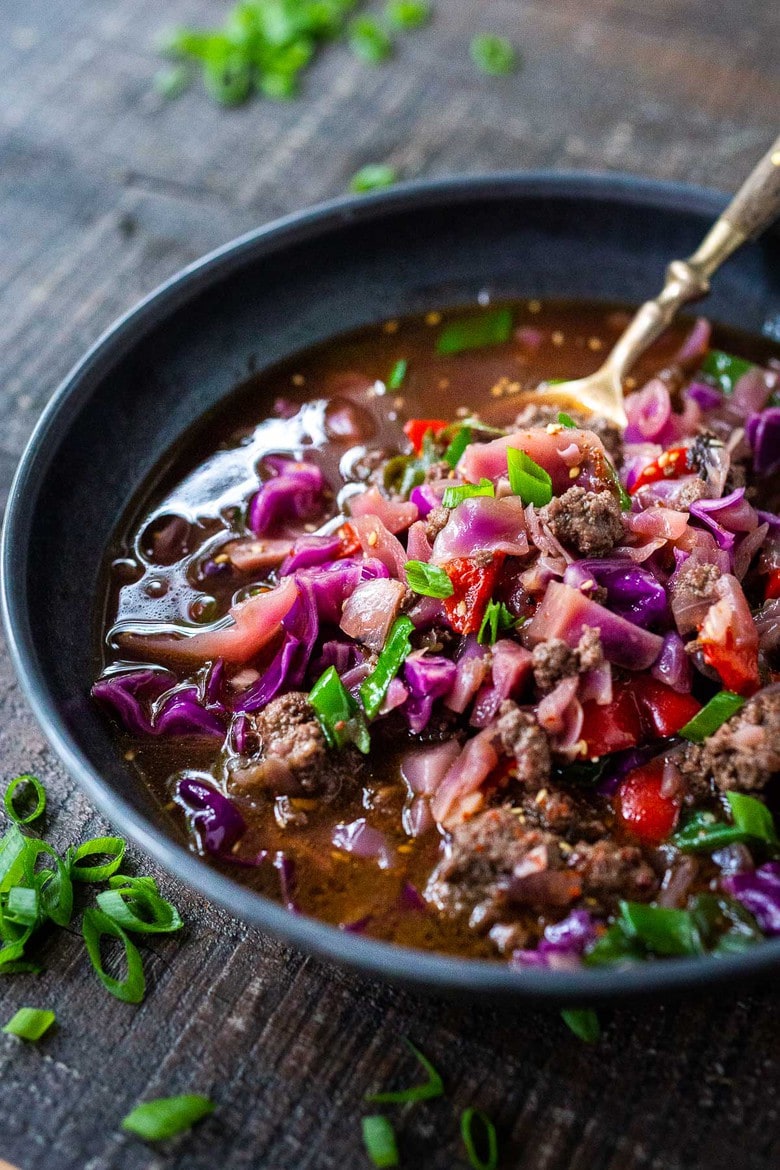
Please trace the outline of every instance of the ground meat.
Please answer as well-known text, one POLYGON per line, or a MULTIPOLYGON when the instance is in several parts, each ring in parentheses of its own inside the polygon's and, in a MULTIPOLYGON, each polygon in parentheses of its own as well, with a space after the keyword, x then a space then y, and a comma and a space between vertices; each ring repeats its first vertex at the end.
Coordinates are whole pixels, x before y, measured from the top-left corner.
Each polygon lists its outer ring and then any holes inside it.
POLYGON ((599 437, 609 457, 615 465, 620 465, 624 459, 622 430, 612 420, 599 416, 589 419, 583 424, 599 437))
POLYGON ((505 700, 499 709, 499 717, 496 725, 504 752, 515 760, 518 781, 529 791, 535 791, 543 787, 550 778, 551 758, 549 744, 546 734, 532 713, 522 710, 510 700, 505 700))
POLYGON ((619 502, 610 491, 588 491, 581 487, 575 486, 568 489, 562 496, 554 498, 540 513, 541 519, 548 524, 556 538, 565 546, 584 556, 604 556, 623 539, 624 531, 619 502))
POLYGON ((701 745, 689 744, 680 758, 679 767, 693 794, 700 794, 710 778, 720 791, 734 790, 748 792, 761 791, 780 770, 780 687, 762 691, 749 700, 740 712, 727 721, 701 745))
POLYGON ((618 899, 635 900, 649 900, 658 889, 658 878, 651 866, 645 861, 639 848, 631 845, 618 845, 606 838, 592 843, 578 842, 568 861, 576 870, 582 881, 583 894, 597 903, 600 908, 607 910, 612 908, 618 899))
POLYGON ((427 517, 425 535, 432 545, 438 535, 446 525, 450 514, 449 510, 443 507, 436 507, 431 510, 427 517))
POLYGON ((362 758, 351 748, 329 751, 322 730, 305 692, 290 692, 271 701, 252 721, 259 740, 259 756, 246 763, 240 762, 230 773, 228 784, 231 791, 252 795, 270 791, 281 794, 303 794, 333 799, 347 786, 353 788, 360 775, 362 758))
POLYGON ((691 479, 684 483, 676 493, 666 501, 667 506, 677 511, 689 511, 691 504, 711 495, 711 490, 703 480, 697 477, 691 479))
POLYGON ((599 667, 604 661, 603 650, 598 629, 585 626, 576 649, 572 649, 561 639, 553 638, 536 646, 533 651, 533 669, 536 686, 541 693, 550 693, 562 679, 599 667))
POLYGON ((425 483, 435 482, 451 478, 453 477, 453 469, 450 464, 443 460, 440 460, 433 463, 425 470, 424 479, 425 483))
POLYGON ((720 571, 715 565, 706 563, 686 563, 679 571, 671 587, 672 592, 675 596, 684 591, 694 597, 703 600, 717 600, 716 586, 721 575, 720 571))
POLYGON ((583 841, 594 841, 604 836, 607 830, 605 825, 591 801, 584 795, 552 786, 541 788, 534 796, 526 794, 519 806, 525 825, 553 832, 570 842, 583 841))

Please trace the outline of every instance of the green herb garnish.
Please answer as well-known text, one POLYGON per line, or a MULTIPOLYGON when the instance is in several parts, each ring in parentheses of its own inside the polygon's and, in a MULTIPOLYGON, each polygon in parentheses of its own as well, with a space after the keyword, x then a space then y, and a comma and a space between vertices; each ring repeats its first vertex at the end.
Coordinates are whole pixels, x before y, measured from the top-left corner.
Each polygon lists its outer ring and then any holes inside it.
POLYGON ((399 1157, 395 1135, 392 1125, 386 1117, 377 1114, 364 1117, 361 1124, 364 1144, 368 1155, 373 1165, 378 1168, 387 1168, 399 1166, 399 1157))
POLYGON ((311 690, 309 700, 314 709, 328 745, 332 748, 341 748, 352 742, 365 755, 370 749, 370 737, 363 713, 355 701, 343 685, 336 672, 335 667, 331 666, 323 674, 311 690))
POLYGON ((695 743, 701 743, 715 732, 719 727, 740 710, 744 705, 746 700, 740 696, 725 689, 716 695, 687 723, 681 728, 679 735, 695 743))
POLYGON ((401 388, 405 380, 408 369, 408 363, 406 359, 400 359, 394 364, 387 381, 387 388, 391 390, 397 390, 401 388))
POLYGON ((470 53, 473 63, 483 72, 493 76, 509 74, 514 71, 517 61, 516 53, 512 44, 507 38, 493 34, 480 34, 473 37, 470 44, 470 53))
POLYGON ((213 1113, 215 1106, 209 1098, 199 1095, 184 1095, 165 1098, 160 1098, 139 1104, 122 1120, 121 1127, 125 1132, 131 1133, 147 1141, 161 1141, 175 1136, 190 1129, 194 1124, 213 1113))
POLYGON ((22 825, 28 825, 41 816, 45 810, 46 804, 46 795, 45 790, 38 778, 30 774, 23 774, 10 781, 3 798, 4 808, 9 818, 17 824, 22 825), (35 796, 35 806, 23 816, 17 809, 15 798, 16 793, 20 786, 31 788, 35 796))
POLYGON ((388 1091, 367 1095, 365 1099, 369 1102, 375 1104, 404 1104, 437 1098, 443 1095, 444 1090, 442 1078, 431 1062, 409 1040, 405 1039, 406 1044, 422 1066, 428 1077, 427 1081, 423 1083, 404 1090, 388 1091))
POLYGON ((591 1009, 565 1009, 561 1011, 561 1016, 564 1022, 577 1037, 587 1043, 594 1043, 600 1038, 601 1030, 597 1013, 591 1009))
POLYGON ((425 596, 443 599, 453 596, 454 590, 451 580, 445 570, 441 567, 418 561, 408 561, 405 565, 405 570, 409 587, 416 593, 425 596))
POLYGON ((549 503, 553 498, 552 481, 550 475, 523 451, 515 448, 507 448, 507 464, 510 487, 513 493, 519 496, 524 504, 532 504, 537 507, 542 507, 549 503))
POLYGON ((753 368, 754 363, 716 349, 712 349, 708 352, 701 366, 701 372, 715 382, 724 394, 730 395, 733 391, 738 380, 746 373, 753 368))
POLYGON ((449 509, 455 508, 466 499, 478 497, 495 497, 495 489, 493 483, 488 479, 482 478, 478 484, 468 484, 446 487, 442 499, 442 506, 449 509))
POLYGON ((498 1143, 496 1129, 489 1117, 481 1110, 469 1106, 461 1113, 460 1124, 461 1136, 466 1150, 470 1165, 475 1170, 496 1170, 498 1163, 498 1143), (478 1144, 486 1148, 486 1156, 482 1158, 477 1149, 478 1144), (475 1121, 481 1134, 475 1133, 475 1121))
POLYGON ((374 65, 382 63, 392 55, 393 49, 393 42, 391 37, 375 18, 365 15, 354 18, 348 28, 348 40, 353 53, 366 63, 374 65))
POLYGON ((454 470, 466 448, 472 442, 472 432, 470 427, 466 426, 460 426, 454 435, 449 445, 444 453, 443 458, 454 470))
POLYGON ((576 429, 577 425, 570 415, 564 412, 559 412, 557 420, 559 424, 567 429, 576 429))
POLYGON ((427 23, 431 19, 432 7, 428 0, 388 0, 385 9, 385 18, 390 25, 402 30, 416 29, 427 23))
POLYGON ((111 918, 101 911, 90 907, 84 911, 82 923, 82 932, 89 957, 96 975, 105 988, 118 999, 130 1003, 140 1003, 145 995, 145 978, 140 954, 124 930, 111 918), (101 940, 105 937, 114 938, 124 946, 126 965, 126 974, 124 979, 117 979, 105 970, 101 954, 101 940))
POLYGON ((390 683, 411 651, 409 636, 414 630, 414 624, 407 616, 400 616, 394 622, 374 669, 361 685, 360 693, 364 709, 369 719, 373 719, 378 714, 387 693, 390 683))
POLYGON ((396 170, 388 164, 367 164, 355 173, 350 182, 350 189, 356 193, 364 193, 393 186, 398 180, 398 175, 396 170))
POLYGON ((52 1010, 24 1007, 19 1009, 2 1029, 3 1032, 31 1042, 36 1042, 42 1038, 55 1022, 56 1016, 52 1010))
POLYGON ((453 355, 466 350, 502 344, 510 340, 513 324, 513 316, 510 308, 501 308, 487 311, 451 322, 444 327, 437 340, 436 350, 439 355, 453 355))
POLYGON ((523 619, 517 619, 503 602, 491 602, 487 605, 477 637, 478 643, 493 645, 502 633, 508 632, 523 624, 523 619))

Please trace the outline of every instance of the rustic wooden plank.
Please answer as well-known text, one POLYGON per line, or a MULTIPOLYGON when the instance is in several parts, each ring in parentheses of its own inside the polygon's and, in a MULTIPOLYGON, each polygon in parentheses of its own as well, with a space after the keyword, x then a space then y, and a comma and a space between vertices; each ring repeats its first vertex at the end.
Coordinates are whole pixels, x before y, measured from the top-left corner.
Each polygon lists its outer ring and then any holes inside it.
MULTIPOLYGON (((780 9, 761 0, 713 7, 707 0, 560 0, 556 5, 512 0, 438 0, 433 26, 403 41, 396 61, 372 71, 335 45, 314 65, 295 104, 257 103, 229 113, 212 107, 197 88, 170 105, 153 94, 154 36, 164 23, 214 20, 227 7, 208 0, 116 0, 4 0, 0 78, 0 499, 34 420, 60 377, 102 328, 181 264, 257 223, 345 189, 350 175, 366 161, 389 159, 407 176, 515 167, 620 169, 732 187, 775 132, 780 87, 775 60, 780 9), (523 53, 523 69, 508 79, 485 79, 470 64, 466 45, 476 27, 511 34, 523 53)), ((396 1114, 405 1166, 448 1169, 464 1164, 457 1134, 457 1110, 476 1102, 497 1119, 506 1164, 527 1170, 765 1170, 780 1163, 777 1091, 780 1026, 772 990, 704 996, 683 1004, 622 1007, 605 1015, 605 1038, 592 1050, 569 1036, 554 1013, 463 1006, 415 996, 326 967, 246 928, 134 855, 133 862, 156 875, 187 918, 186 934, 145 949, 151 993, 138 1009, 110 1000, 94 981, 77 932, 52 934, 43 947, 45 974, 0 982, 0 1019, 27 1003, 55 1008, 59 1026, 37 1046, 0 1036, 0 1156, 26 1170, 321 1169, 365 1166, 358 1131, 365 1093, 378 1085, 407 1082, 416 1070, 399 1037, 409 1035, 438 1063, 446 1077, 448 1099, 396 1114), (189 1090, 211 1093, 219 1111, 192 1133, 155 1152, 118 1131, 118 1122, 137 1099, 189 1090)), ((48 833, 59 847, 105 826, 54 760, 21 698, 4 651, 0 656, 0 758, 5 776, 34 768, 50 788, 48 833)))

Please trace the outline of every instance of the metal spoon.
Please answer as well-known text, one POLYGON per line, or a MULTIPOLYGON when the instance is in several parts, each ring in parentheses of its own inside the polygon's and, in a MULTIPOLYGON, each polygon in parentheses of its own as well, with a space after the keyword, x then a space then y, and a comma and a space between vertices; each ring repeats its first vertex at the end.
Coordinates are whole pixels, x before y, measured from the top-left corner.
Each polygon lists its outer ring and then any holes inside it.
POLYGON ((711 277, 725 260, 745 242, 759 235, 780 215, 780 136, 752 172, 696 250, 687 260, 672 260, 667 270, 664 287, 658 296, 642 305, 599 370, 584 378, 551 386, 544 384, 522 397, 523 402, 549 402, 581 407, 611 420, 621 427, 628 425, 623 400, 622 379, 651 344, 667 329, 682 306, 707 294, 711 277))

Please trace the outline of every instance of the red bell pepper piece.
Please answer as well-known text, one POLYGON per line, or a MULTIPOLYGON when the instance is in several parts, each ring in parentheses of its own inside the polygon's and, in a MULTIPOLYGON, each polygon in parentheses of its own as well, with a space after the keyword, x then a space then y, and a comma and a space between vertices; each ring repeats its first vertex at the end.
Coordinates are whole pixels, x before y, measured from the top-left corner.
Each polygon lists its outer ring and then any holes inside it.
POLYGON ((663 452, 661 456, 644 467, 629 490, 629 494, 633 495, 643 486, 668 478, 677 478, 688 473, 693 470, 690 461, 690 449, 686 447, 676 447, 663 452))
POLYGON ((582 738, 586 744, 588 757, 596 757, 616 751, 635 747, 643 737, 644 729, 640 710, 630 685, 620 680, 613 685, 613 696, 610 704, 600 705, 591 699, 583 703, 583 718, 582 738))
POLYGON ((342 543, 338 553, 339 558, 352 556, 360 551, 361 547, 360 541, 354 528, 349 522, 345 522, 337 530, 336 534, 342 543))
POLYGON ((448 420, 436 419, 424 419, 412 418, 405 423, 403 429, 406 436, 411 443, 417 455, 422 451, 424 436, 430 431, 435 437, 449 425, 448 420))
POLYGON ((662 795, 664 759, 656 759, 629 772, 615 794, 614 805, 619 822, 628 830, 647 844, 658 844, 665 840, 674 829, 680 812, 681 797, 662 795))
POLYGON ((629 684, 638 702, 643 718, 644 727, 649 739, 654 734, 661 737, 667 737, 675 734, 701 710, 701 705, 692 695, 677 692, 649 675, 640 675, 629 684))
POLYGON ((744 696, 750 696, 760 688, 760 678, 758 672, 757 654, 754 648, 737 646, 729 633, 724 644, 714 642, 702 641, 701 645, 704 661, 716 671, 727 689, 744 696))
POLYGON ((455 631, 462 634, 475 633, 480 628, 486 607, 491 598, 504 558, 503 553, 494 553, 492 561, 483 564, 472 558, 463 557, 454 559, 443 566, 453 585, 453 594, 442 601, 448 622, 455 631))

